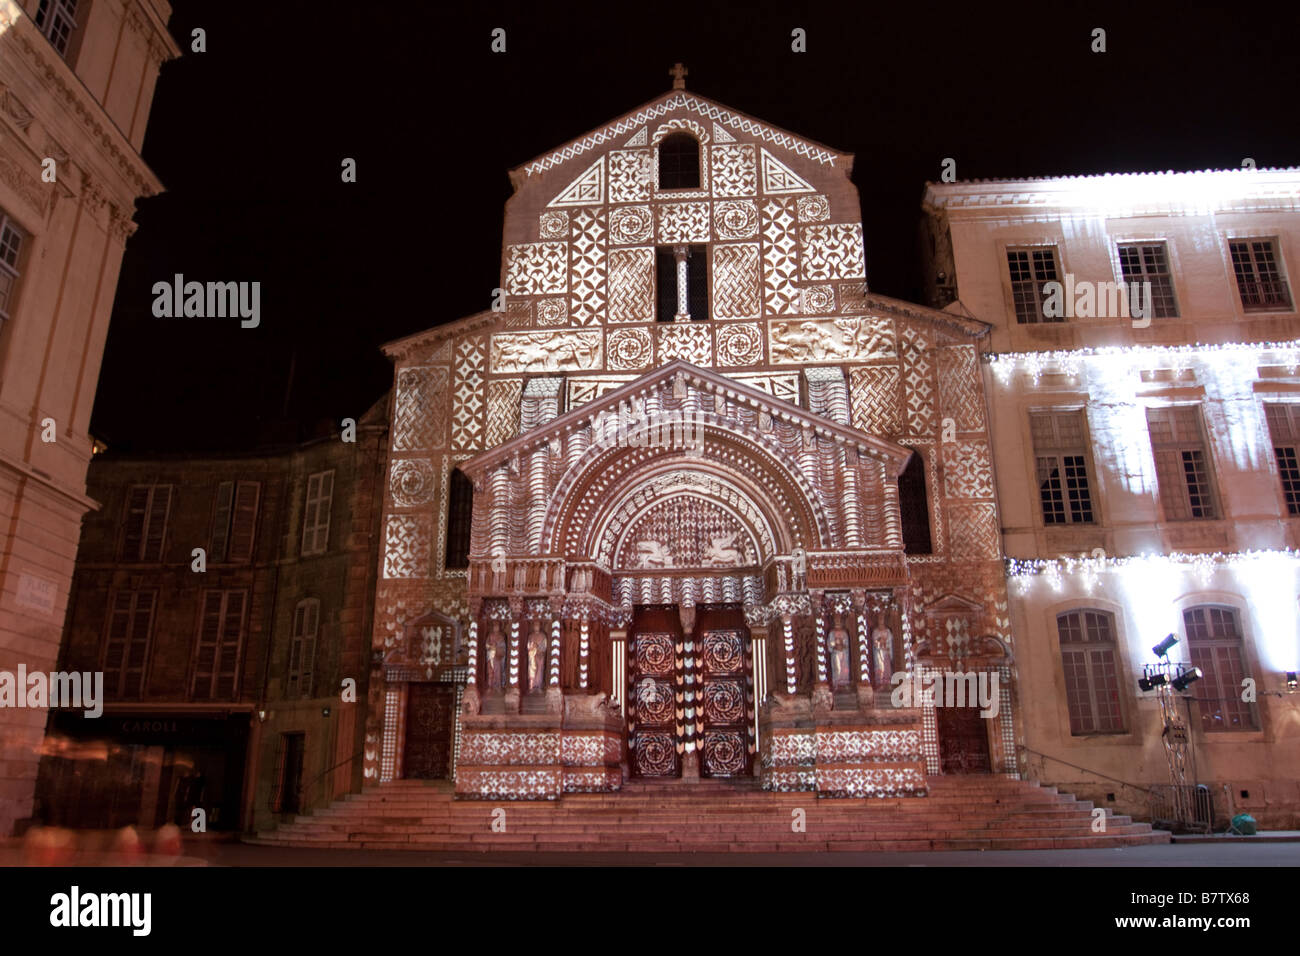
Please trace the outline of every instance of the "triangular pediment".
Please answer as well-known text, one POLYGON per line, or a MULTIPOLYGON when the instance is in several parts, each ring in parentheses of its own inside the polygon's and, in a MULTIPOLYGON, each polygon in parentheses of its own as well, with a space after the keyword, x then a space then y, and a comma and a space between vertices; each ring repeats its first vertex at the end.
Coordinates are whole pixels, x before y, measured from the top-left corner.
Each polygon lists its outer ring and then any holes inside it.
POLYGON ((695 389, 750 408, 823 439, 856 449, 858 453, 885 463, 887 472, 897 474, 912 453, 911 449, 798 407, 724 375, 679 359, 666 364, 522 434, 461 464, 460 469, 473 478, 500 464, 545 446, 565 434, 590 426, 603 416, 616 415, 631 399, 649 390, 669 384, 695 389))
POLYGON ((929 615, 975 614, 982 613, 984 609, 983 605, 956 594, 948 593, 936 599, 922 609, 922 614, 929 615))

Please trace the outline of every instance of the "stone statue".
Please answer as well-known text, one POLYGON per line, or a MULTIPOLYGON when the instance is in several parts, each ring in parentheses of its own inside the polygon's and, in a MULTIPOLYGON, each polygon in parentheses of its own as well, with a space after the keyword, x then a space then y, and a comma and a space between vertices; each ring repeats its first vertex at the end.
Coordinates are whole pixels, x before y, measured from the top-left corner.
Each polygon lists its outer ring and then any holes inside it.
POLYGON ((842 620, 837 616, 835 624, 829 635, 828 646, 832 688, 838 689, 850 687, 851 681, 850 644, 848 632, 842 625, 842 620))
POLYGON ((506 563, 502 550, 498 549, 494 553, 491 561, 492 579, 492 593, 502 593, 505 589, 505 583, 506 563))
POLYGON ((532 628, 527 641, 528 692, 540 691, 544 689, 547 654, 547 642, 539 620, 533 619, 532 628))
POLYGON ((803 548, 795 548, 792 554, 791 563, 791 572, 792 576, 791 589, 795 591, 800 591, 806 589, 806 580, 807 564, 806 553, 803 548))
POLYGON ((514 590, 519 591, 523 591, 526 586, 526 581, 527 569, 525 565, 520 564, 516 566, 514 576, 514 590))
POLYGON ((506 648, 506 641, 501 632, 499 622, 494 620, 487 640, 486 655, 486 682, 488 690, 498 690, 504 688, 506 648))
POLYGON ((876 686, 889 686, 893 671, 893 635, 891 630, 886 626, 882 620, 872 632, 871 636, 873 648, 873 666, 876 686))

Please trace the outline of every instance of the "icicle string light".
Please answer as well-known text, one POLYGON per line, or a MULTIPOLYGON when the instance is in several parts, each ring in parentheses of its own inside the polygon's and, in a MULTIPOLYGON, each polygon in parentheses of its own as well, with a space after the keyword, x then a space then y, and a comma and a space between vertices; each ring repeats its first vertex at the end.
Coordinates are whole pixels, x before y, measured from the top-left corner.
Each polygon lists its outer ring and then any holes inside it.
POLYGON ((1213 361, 1211 357, 1219 353, 1281 353, 1276 358, 1294 374, 1300 363, 1300 340, 1255 343, 1236 342, 1216 344, 1113 346, 1026 352, 983 353, 982 357, 990 366, 1000 381, 1005 381, 1013 371, 1022 369, 1029 372, 1036 383, 1046 371, 1054 365, 1067 375, 1076 375, 1081 361, 1097 359, 1200 356, 1213 361))

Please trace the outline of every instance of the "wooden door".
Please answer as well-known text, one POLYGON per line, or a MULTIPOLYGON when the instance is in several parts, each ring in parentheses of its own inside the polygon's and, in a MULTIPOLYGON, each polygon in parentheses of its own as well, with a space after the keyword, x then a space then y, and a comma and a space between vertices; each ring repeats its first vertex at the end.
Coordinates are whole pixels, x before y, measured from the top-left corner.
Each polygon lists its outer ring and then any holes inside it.
POLYGON ((991 765, 986 720, 980 716, 979 707, 935 707, 942 769, 944 773, 987 773, 991 771, 991 765))
POLYGON ((698 663, 699 708, 703 716, 700 769, 701 775, 711 777, 743 777, 751 774, 754 745, 753 711, 754 701, 750 636, 741 607, 737 604, 698 607, 692 642, 695 659, 698 663))
POLYGON ((632 776, 648 778, 672 778, 681 776, 681 747, 683 734, 681 628, 677 608, 671 605, 637 606, 627 638, 627 664, 628 684, 626 700, 629 762, 632 776))
POLYGON ((449 776, 454 720, 455 689, 453 685, 433 683, 410 683, 408 687, 408 697, 403 770, 404 777, 412 779, 444 779, 449 776))

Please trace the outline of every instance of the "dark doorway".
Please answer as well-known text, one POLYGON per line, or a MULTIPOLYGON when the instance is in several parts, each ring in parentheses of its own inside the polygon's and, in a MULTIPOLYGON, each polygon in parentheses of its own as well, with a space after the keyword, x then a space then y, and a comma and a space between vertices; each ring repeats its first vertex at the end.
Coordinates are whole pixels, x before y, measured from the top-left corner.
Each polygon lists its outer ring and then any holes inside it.
POLYGON ((980 715, 980 708, 973 707, 939 707, 935 708, 942 770, 945 774, 954 773, 991 773, 991 764, 986 722, 980 715))
POLYGON ((449 778, 455 714, 455 686, 451 684, 427 683, 413 683, 408 686, 408 697, 403 776, 409 779, 444 779, 449 778))
POLYGON ((298 814, 301 810, 301 794, 302 774, 304 762, 305 738, 304 733, 288 733, 283 735, 284 745, 283 782, 281 812, 288 814, 298 814))

